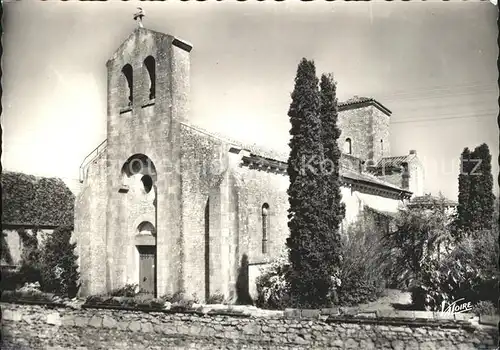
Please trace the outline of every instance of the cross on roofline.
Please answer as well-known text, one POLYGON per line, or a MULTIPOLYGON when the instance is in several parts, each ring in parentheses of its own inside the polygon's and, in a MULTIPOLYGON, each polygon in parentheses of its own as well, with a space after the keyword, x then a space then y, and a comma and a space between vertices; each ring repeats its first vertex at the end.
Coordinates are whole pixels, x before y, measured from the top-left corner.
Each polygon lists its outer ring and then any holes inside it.
POLYGON ((142 28, 143 28, 142 20, 145 15, 145 14, 144 10, 140 7, 138 7, 139 12, 135 13, 133 17, 134 19, 134 20, 138 21, 138 26, 142 28))

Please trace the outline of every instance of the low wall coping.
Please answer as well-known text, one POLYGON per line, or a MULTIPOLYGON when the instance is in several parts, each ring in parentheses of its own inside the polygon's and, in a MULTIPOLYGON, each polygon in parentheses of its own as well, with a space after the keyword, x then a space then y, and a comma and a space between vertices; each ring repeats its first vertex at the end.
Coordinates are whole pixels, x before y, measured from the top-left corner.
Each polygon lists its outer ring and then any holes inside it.
MULTIPOLYGON (((215 316, 243 318, 267 318, 317 320, 327 323, 352 323, 375 324, 439 327, 448 328, 473 328, 473 322, 486 326, 498 326, 499 316, 484 315, 478 316, 468 313, 451 313, 424 311, 391 310, 369 311, 338 308, 312 309, 300 309, 288 308, 283 311, 277 310, 267 310, 249 306, 206 305, 197 305, 191 309, 185 309, 181 307, 175 307, 168 309, 140 308, 123 307, 112 305, 81 305, 83 309, 123 310, 121 311, 152 313, 175 314, 195 315, 200 317, 209 316, 215 316)), ((25 302, 2 302, 0 304, 16 304, 35 305, 51 309, 58 308, 75 309, 75 307, 59 303, 25 302)))

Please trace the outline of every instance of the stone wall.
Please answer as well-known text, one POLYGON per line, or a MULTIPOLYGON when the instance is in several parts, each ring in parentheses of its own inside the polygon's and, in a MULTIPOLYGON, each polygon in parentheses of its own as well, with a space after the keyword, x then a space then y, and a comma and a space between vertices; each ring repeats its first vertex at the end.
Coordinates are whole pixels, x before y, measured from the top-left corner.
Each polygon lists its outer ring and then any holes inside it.
POLYGON ((98 294, 106 291, 106 246, 105 242, 106 236, 107 189, 106 185, 107 171, 106 167, 107 163, 107 152, 104 151, 89 165, 87 175, 84 180, 84 185, 82 190, 75 200, 75 222, 74 233, 72 239, 77 242, 76 251, 78 258, 78 266, 80 267, 81 285, 79 293, 83 295, 98 294))
POLYGON ((376 163, 382 156, 388 156, 391 154, 390 145, 390 128, 389 130, 390 117, 374 106, 365 106, 363 107, 346 109, 339 112, 338 125, 342 132, 339 141, 339 147, 344 151, 344 143, 347 138, 350 138, 352 143, 352 155, 365 160, 373 159, 376 163), (380 141, 383 140, 383 147, 380 141))
POLYGON ((471 319, 471 314, 451 314, 407 311, 389 314, 339 315, 337 309, 268 311, 247 307, 234 307, 224 310, 213 307, 201 307, 198 311, 189 313, 145 312, 119 310, 51 308, 44 306, 9 304, 2 304, 2 349, 163 349, 298 349, 303 348, 328 349, 495 349, 498 342, 497 328, 490 319, 471 319))

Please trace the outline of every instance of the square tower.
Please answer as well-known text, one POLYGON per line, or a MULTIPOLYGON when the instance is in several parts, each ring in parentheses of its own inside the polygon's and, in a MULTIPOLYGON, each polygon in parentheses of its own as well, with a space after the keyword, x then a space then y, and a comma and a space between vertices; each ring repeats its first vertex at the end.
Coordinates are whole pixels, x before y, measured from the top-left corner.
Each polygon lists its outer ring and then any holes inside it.
POLYGON ((339 146, 343 153, 357 157, 368 163, 366 165, 375 164, 383 157, 390 155, 390 121, 391 111, 374 99, 362 97, 356 97, 338 105, 339 112, 338 123, 342 133, 339 139, 339 146))
POLYGON ((180 122, 187 120, 189 101, 189 56, 192 46, 170 35, 157 32, 139 26, 122 44, 107 63, 108 79, 107 105, 106 220, 106 254, 107 258, 106 289, 110 290, 137 283, 144 291, 158 295, 174 292, 182 288, 183 264, 181 201, 180 146, 180 122))

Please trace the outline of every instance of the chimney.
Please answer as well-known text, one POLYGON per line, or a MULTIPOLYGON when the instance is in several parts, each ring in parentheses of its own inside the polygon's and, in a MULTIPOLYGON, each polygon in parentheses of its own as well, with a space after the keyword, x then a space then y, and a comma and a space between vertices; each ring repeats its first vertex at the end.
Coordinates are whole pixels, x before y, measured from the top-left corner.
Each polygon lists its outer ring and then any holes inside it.
POLYGON ((411 155, 416 155, 417 154, 416 150, 410 150, 409 153, 411 155))

